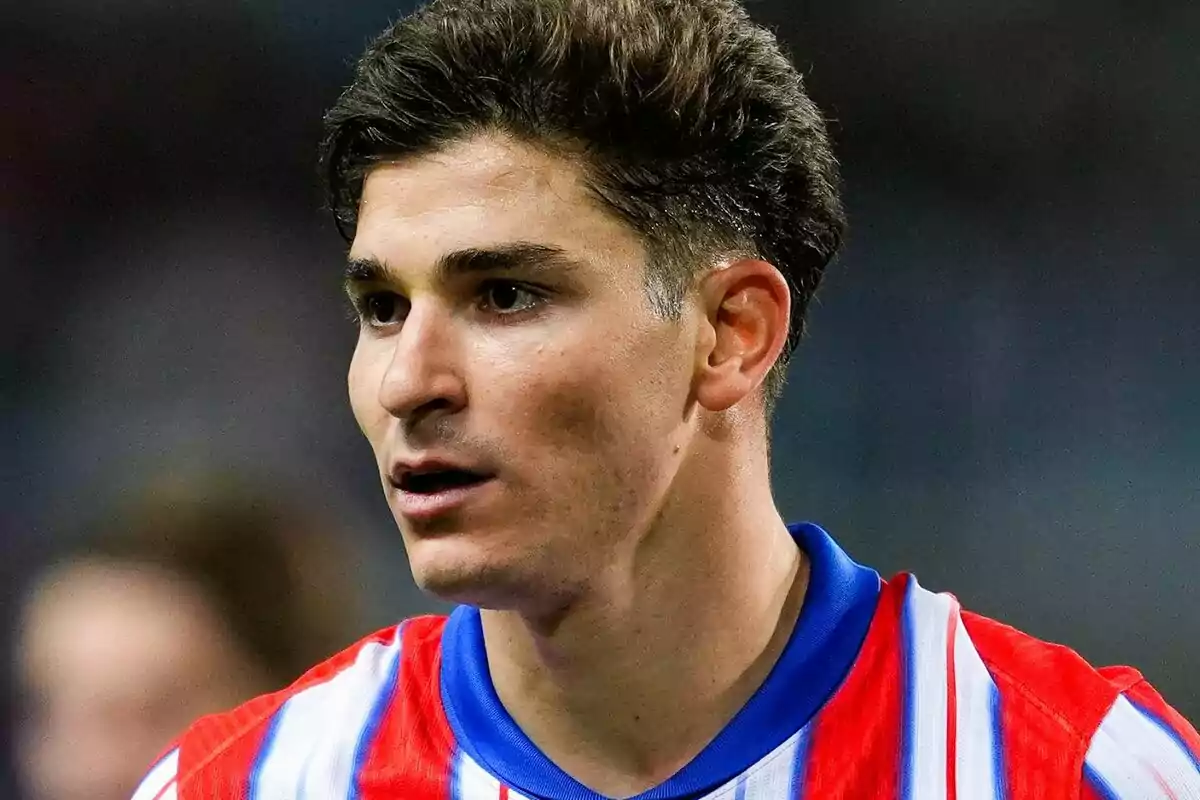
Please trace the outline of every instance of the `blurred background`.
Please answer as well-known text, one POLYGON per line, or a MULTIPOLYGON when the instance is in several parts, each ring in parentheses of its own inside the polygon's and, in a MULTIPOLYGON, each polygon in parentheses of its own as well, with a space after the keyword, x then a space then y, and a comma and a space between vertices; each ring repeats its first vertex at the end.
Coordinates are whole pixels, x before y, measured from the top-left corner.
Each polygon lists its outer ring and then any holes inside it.
MULTIPOLYGON (((1200 714, 1200 467, 1200 4, 1185 0, 1133 4, 1111 0, 923 0, 823 3, 758 0, 750 9, 784 38, 833 124, 852 223, 851 242, 829 275, 775 422, 776 495, 789 518, 822 522, 856 558, 887 573, 914 568, 926 587, 954 590, 966 606, 1077 649, 1096 663, 1134 663, 1194 722, 1200 714)), ((0 449, 0 608, 5 686, 45 658, 30 631, 92 628, 55 599, 68 579, 102 596, 114 570, 133 562, 149 576, 144 596, 185 598, 208 578, 129 543, 128 531, 174 529, 180 502, 219 527, 231 508, 272 509, 269 523, 237 521, 277 535, 316 538, 331 553, 323 578, 301 568, 290 579, 322 587, 316 603, 347 612, 329 627, 330 650, 400 617, 437 608, 413 589, 399 540, 345 399, 344 372, 356 333, 338 292, 344 247, 322 210, 314 157, 321 115, 336 97, 365 41, 410 4, 207 0, 95 2, 45 0, 0 6, 0 342, 0 449), (78 569, 44 573, 43 566, 66 559, 78 569)), ((19 797, 12 758, 22 730, 51 725, 48 699, 4 693, 0 717, 0 797, 19 797)), ((213 625, 214 652, 266 669, 252 631, 218 630, 211 608, 173 611, 173 627, 213 625)), ((211 687, 211 677, 173 676, 219 694, 253 687, 211 687)))

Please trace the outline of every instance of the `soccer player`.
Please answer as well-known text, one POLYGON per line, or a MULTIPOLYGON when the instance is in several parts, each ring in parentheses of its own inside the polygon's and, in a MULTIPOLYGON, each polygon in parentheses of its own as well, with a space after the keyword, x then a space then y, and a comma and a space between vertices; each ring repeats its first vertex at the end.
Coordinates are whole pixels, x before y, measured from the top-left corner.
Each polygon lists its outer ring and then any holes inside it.
POLYGON ((460 605, 447 617, 414 618, 370 637, 275 694, 194 724, 152 769, 135 798, 494 800, 889 798, 921 800, 1200 797, 1200 737, 1132 668, 1092 668, 1074 653, 967 612, 906 574, 884 582, 813 524, 785 525, 769 491, 768 419, 808 305, 844 230, 836 168, 821 118, 773 38, 731 0, 438 0, 392 26, 363 54, 353 83, 328 115, 325 151, 333 207, 351 242, 346 286, 362 324, 348 379, 352 410, 370 443, 418 585, 460 605))

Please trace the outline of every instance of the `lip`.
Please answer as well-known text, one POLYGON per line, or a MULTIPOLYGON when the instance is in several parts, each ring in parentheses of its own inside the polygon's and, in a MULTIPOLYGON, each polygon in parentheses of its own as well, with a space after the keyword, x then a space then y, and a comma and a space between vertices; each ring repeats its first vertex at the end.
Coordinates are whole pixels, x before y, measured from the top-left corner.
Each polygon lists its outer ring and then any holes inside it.
POLYGON ((395 461, 388 473, 388 482, 393 491, 395 511, 407 519, 414 521, 429 520, 460 508, 477 499, 484 492, 490 489, 495 480, 495 474, 490 470, 468 463, 440 457, 422 457, 395 461), (482 475, 483 479, 471 485, 451 487, 437 492, 417 493, 403 489, 403 479, 408 473, 451 469, 472 472, 482 475))
POLYGON ((400 489, 396 482, 392 483, 394 491, 394 507, 397 512, 407 519, 414 521, 426 521, 459 509, 474 501, 491 488, 495 481, 495 477, 488 477, 473 485, 453 487, 430 493, 416 493, 400 489))

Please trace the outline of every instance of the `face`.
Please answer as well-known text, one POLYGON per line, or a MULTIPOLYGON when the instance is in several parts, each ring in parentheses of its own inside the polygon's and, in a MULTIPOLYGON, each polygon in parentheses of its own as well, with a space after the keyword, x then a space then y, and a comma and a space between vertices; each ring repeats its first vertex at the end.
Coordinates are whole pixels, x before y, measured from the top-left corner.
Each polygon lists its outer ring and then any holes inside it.
POLYGON ((19 730, 22 771, 30 797, 39 800, 126 800, 154 758, 196 717, 237 704, 256 689, 254 668, 236 651, 222 625, 195 590, 171 576, 139 567, 98 564, 77 564, 56 572, 37 589, 26 609, 18 667, 27 710, 19 730))
POLYGON ((642 536, 669 489, 689 427, 689 392, 696 332, 691 309, 680 319, 666 319, 650 309, 645 286, 645 252, 637 236, 586 193, 577 166, 536 149, 499 138, 476 138, 429 156, 376 167, 365 181, 348 274, 348 290, 360 316, 360 335, 348 375, 353 413, 374 450, 387 499, 401 530, 417 584, 446 599, 492 607, 561 602, 604 579, 642 536))

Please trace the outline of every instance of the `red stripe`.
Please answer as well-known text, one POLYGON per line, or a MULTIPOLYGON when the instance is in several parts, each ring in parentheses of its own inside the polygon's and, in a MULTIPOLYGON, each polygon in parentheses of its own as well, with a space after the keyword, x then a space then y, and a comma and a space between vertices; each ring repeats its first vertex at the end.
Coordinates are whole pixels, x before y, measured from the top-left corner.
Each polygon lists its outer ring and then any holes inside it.
POLYGON ((1082 782, 1079 793, 1079 800, 1104 800, 1088 780, 1085 778, 1082 782))
POLYGON ((440 685, 441 637, 445 619, 441 617, 419 617, 405 623, 401 645, 401 660, 395 695, 380 721, 374 741, 368 749, 357 779, 361 800, 446 800, 450 795, 450 778, 454 747, 453 736, 441 702, 440 685))
MULTIPOLYGON (((964 628, 994 680, 999 694, 1001 740, 1007 800, 1044 800, 1048 797, 1068 797, 1081 791, 1085 755, 1091 737, 1115 699, 1119 688, 1102 672, 1097 672, 1071 650, 1034 639, 1012 628, 968 612, 961 613, 964 628)), ((1125 685, 1137 681, 1128 674, 1112 674, 1125 685)), ((1082 792, 1085 798, 1095 797, 1095 793, 1082 792)))
POLYGON ((858 800, 862 798, 894 798, 899 785, 902 706, 900 615, 904 597, 905 580, 901 579, 884 585, 875 615, 862 649, 845 681, 812 722, 802 790, 797 800, 858 800))
POLYGON ((509 796, 509 790, 507 786, 501 783, 499 794, 499 800, 508 800, 509 796))
POLYGON ((229 713, 202 719, 191 728, 180 751, 177 789, 179 800, 206 800, 229 795, 231 787, 238 787, 238 794, 244 794, 250 771, 261 748, 263 740, 273 716, 290 695, 280 693, 259 698, 229 713))
POLYGON ((946 745, 947 785, 947 800, 956 800, 957 780, 956 781, 957 713, 956 680, 955 667, 955 642, 959 617, 959 604, 955 598, 950 597, 951 603, 947 635, 946 667, 947 673, 947 722, 946 745))

